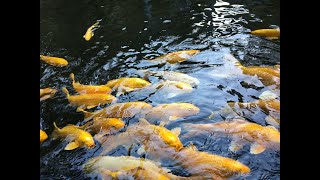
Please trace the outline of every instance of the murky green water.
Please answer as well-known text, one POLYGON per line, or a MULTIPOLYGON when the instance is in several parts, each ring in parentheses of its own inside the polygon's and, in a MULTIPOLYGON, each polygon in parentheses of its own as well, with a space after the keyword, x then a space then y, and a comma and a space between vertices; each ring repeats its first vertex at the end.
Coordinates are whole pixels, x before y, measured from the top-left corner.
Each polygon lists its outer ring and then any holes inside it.
MULTIPOLYGON (((69 66, 60 68, 54 67, 41 62, 40 73, 40 88, 49 87, 60 89, 65 86, 73 93, 69 75, 72 71, 76 76, 76 80, 84 84, 104 84, 109 80, 121 77, 140 77, 137 70, 142 69, 155 70, 167 70, 185 73, 198 79, 200 83, 192 93, 178 95, 172 98, 165 98, 160 94, 153 94, 134 92, 119 97, 118 102, 139 101, 145 101, 155 106, 162 103, 183 102, 193 103, 201 109, 199 114, 174 121, 166 126, 169 130, 185 123, 214 123, 226 118, 218 115, 210 119, 211 112, 227 107, 227 102, 231 101, 250 102, 256 100, 261 93, 272 88, 264 86, 256 77, 236 73, 235 68, 223 59, 224 54, 231 53, 245 66, 275 65, 280 63, 280 40, 270 40, 250 35, 250 29, 272 28, 280 26, 280 16, 279 1, 271 0, 252 1, 248 0, 228 1, 229 5, 215 6, 216 1, 200 0, 164 0, 160 1, 146 0, 125 0, 121 1, 81 0, 56 1, 40 0, 40 53, 53 56, 64 57, 69 61, 69 66), (186 49, 200 49, 200 53, 187 61, 174 65, 164 64, 156 65, 143 59, 144 56, 151 57, 186 49), (94 37, 87 43, 82 36, 91 25, 97 20, 101 20, 101 27, 95 31, 94 37), (248 82, 251 86, 245 85, 248 82)), ((99 145, 92 149, 81 148, 73 151, 63 151, 66 142, 54 141, 49 139, 40 145, 40 179, 88 179, 93 178, 82 173, 80 166, 90 158, 99 155, 101 149, 99 145)), ((249 146, 234 154, 228 150, 230 140, 223 138, 213 138, 209 135, 188 139, 180 139, 185 146, 192 141, 200 150, 231 158, 239 161, 251 168, 251 172, 245 179, 280 179, 280 151, 268 150, 258 155, 249 154, 249 146)), ((55 97, 41 102, 40 109, 40 128, 44 130, 50 135, 53 130, 53 121, 57 122, 58 126, 62 127, 68 124, 79 124, 83 119, 83 115, 76 112, 76 108, 69 104, 63 93, 59 91, 55 97)), ((269 125, 264 119, 267 115, 260 111, 255 111, 242 114, 248 121, 255 122, 261 125, 269 125)), ((113 155, 126 155, 129 153, 119 147, 113 155)), ((180 170, 173 170, 178 175, 184 175, 180 170)), ((150 78, 151 83, 157 82, 158 78, 150 78)), ((135 120, 126 119, 127 124, 135 120)), ((279 95, 279 90, 273 91, 279 95)))

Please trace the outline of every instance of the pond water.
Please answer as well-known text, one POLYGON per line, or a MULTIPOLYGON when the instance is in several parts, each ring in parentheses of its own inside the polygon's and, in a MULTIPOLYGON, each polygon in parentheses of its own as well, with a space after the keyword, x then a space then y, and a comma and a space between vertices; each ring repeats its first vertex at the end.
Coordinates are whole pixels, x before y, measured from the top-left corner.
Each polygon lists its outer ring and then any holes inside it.
MULTIPOLYGON (((68 60, 69 65, 65 67, 56 67, 40 62, 40 88, 50 87, 60 89, 55 96, 40 103, 40 128, 48 133, 49 138, 40 145, 40 179, 86 179, 97 178, 83 173, 81 167, 87 160, 100 154, 102 146, 97 146, 92 149, 81 148, 71 151, 63 150, 67 143, 63 141, 50 139, 50 135, 54 129, 53 121, 61 128, 69 124, 80 124, 84 118, 82 113, 76 112, 76 107, 69 105, 65 95, 60 88, 67 87, 71 94, 75 94, 71 85, 70 73, 74 73, 77 80, 84 84, 105 84, 108 80, 124 77, 141 77, 138 70, 145 69, 155 71, 171 71, 182 72, 198 79, 200 83, 191 93, 181 94, 171 98, 166 98, 160 93, 131 92, 118 97, 118 102, 143 101, 155 106, 162 103, 185 102, 192 103, 201 109, 199 114, 179 119, 164 126, 169 129, 179 127, 184 123, 212 123, 221 121, 227 118, 222 115, 212 113, 228 107, 227 102, 253 102, 265 91, 270 90, 279 96, 280 90, 272 86, 264 86, 256 76, 245 75, 223 57, 227 54, 231 54, 245 66, 272 66, 280 63, 280 40, 270 40, 252 35, 249 30, 280 27, 280 2, 275 0, 231 0, 227 1, 203 0, 125 0, 119 1, 111 0, 107 1, 97 0, 58 0, 54 1, 40 0, 40 53, 52 56, 63 57, 68 60), (144 59, 144 57, 154 57, 169 53, 187 49, 197 49, 201 52, 187 61, 177 64, 154 64, 144 59), (100 27, 96 30, 91 40, 86 42, 82 36, 95 21, 100 21, 100 27)), ((271 149, 257 155, 250 154, 249 145, 235 153, 228 150, 231 141, 226 138, 213 138, 209 134, 197 137, 180 139, 185 146, 192 142, 201 151, 212 153, 237 160, 251 168, 250 174, 242 179, 280 179, 280 151, 271 149)), ((265 126, 269 124, 265 119, 267 115, 260 110, 242 112, 241 116, 247 120, 265 126)), ((114 151, 116 155, 129 155, 120 147, 114 151)), ((125 119, 126 125, 134 123, 135 118, 125 119)), ((185 175, 180 170, 170 169, 177 175, 185 175)), ((154 77, 149 79, 152 84, 159 80, 154 77)), ((100 109, 106 106, 101 106, 94 109, 100 109)))

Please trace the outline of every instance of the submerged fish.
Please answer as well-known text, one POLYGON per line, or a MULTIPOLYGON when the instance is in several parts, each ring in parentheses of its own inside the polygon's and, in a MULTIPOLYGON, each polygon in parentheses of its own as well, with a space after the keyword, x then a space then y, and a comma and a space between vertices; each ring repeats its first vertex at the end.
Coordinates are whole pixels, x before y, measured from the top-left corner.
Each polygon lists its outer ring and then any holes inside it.
POLYGON ((120 79, 116 79, 108 81, 106 85, 107 86, 113 89, 118 91, 117 97, 118 96, 126 92, 130 92, 135 90, 143 88, 151 84, 151 83, 147 81, 140 78, 118 78, 120 79))
POLYGON ((241 64, 237 59, 230 54, 225 55, 225 59, 232 62, 238 67, 242 70, 242 73, 248 75, 253 76, 257 75, 259 79, 264 85, 269 86, 274 84, 277 86, 281 85, 280 84, 280 65, 276 66, 266 67, 250 66, 246 67, 241 64))
POLYGON ((244 144, 251 142, 250 153, 254 154, 258 154, 263 152, 267 148, 280 148, 280 133, 277 129, 272 126, 267 126, 265 127, 255 123, 251 123, 247 121, 239 119, 235 119, 231 121, 224 121, 211 124, 193 124, 187 123, 182 126, 189 131, 183 137, 189 137, 199 133, 200 132, 210 133, 214 133, 218 135, 226 135, 232 139, 231 145, 228 147, 232 151, 236 151, 242 148, 244 144))
POLYGON ((151 76, 159 77, 160 78, 166 80, 175 81, 184 82, 189 84, 194 87, 198 85, 200 83, 198 79, 190 76, 186 74, 181 73, 172 71, 157 71, 141 70, 137 70, 142 73, 143 73, 143 78, 148 78, 151 76))
POLYGON ((143 158, 139 158, 131 156, 98 156, 93 158, 86 162, 83 166, 83 172, 90 173, 95 172, 101 174, 104 176, 110 176, 114 178, 120 177, 118 176, 125 178, 123 179, 128 179, 128 176, 133 176, 139 179, 152 179, 167 180, 171 179, 174 180, 178 178, 178 177, 171 173, 168 169, 164 168, 152 161, 143 158))
POLYGON ((80 111, 84 113, 84 117, 89 120, 95 117, 100 117, 119 118, 123 118, 132 117, 138 114, 144 114, 149 111, 152 107, 150 104, 144 102, 140 102, 139 101, 135 102, 117 103, 116 103, 105 108, 94 112, 89 112, 85 111, 81 108, 79 108, 77 109, 78 113, 80 111))
POLYGON ((61 129, 57 127, 56 123, 54 121, 54 125, 55 129, 52 134, 52 137, 55 138, 67 138, 67 139, 70 143, 63 149, 68 150, 72 150, 82 146, 87 146, 89 149, 94 147, 95 145, 95 143, 91 134, 81 129, 77 126, 73 125, 68 125, 62 128, 61 129))
POLYGON ((114 102, 118 99, 113 96, 109 94, 101 94, 103 93, 97 94, 87 94, 73 95, 71 96, 68 91, 64 86, 61 90, 65 93, 70 104, 80 107, 83 107, 89 109, 93 108, 99 105, 105 105, 105 104, 114 102))
POLYGON ((176 96, 180 94, 189 93, 193 91, 193 89, 191 85, 187 83, 183 82, 175 81, 164 80, 166 81, 160 81, 156 83, 151 85, 149 88, 152 89, 157 90, 155 91, 163 97, 171 98, 176 96))
MULTIPOLYGON (((116 148, 121 145, 123 146, 128 150, 130 146, 137 143, 141 144, 140 148, 137 153, 140 154, 148 149, 154 147, 150 147, 151 140, 155 145, 158 142, 164 142, 166 146, 173 147, 177 151, 183 148, 183 145, 178 137, 180 133, 181 129, 180 128, 176 128, 172 130, 169 130, 164 127, 150 124, 149 122, 142 118, 140 118, 138 123, 134 125, 128 127, 126 131, 116 135, 103 138, 100 140, 103 148, 102 154, 108 153, 116 148)), ((162 146, 157 146, 160 151, 162 146)))
POLYGON ((86 41, 88 41, 94 36, 93 29, 96 28, 100 27, 99 24, 99 22, 96 22, 96 23, 89 27, 83 37, 86 41))
POLYGON ((54 96, 57 91, 56 89, 48 88, 42 88, 44 89, 40 89, 40 101, 41 101, 45 100, 54 96))
POLYGON ((172 52, 155 58, 153 59, 147 59, 150 61, 162 63, 166 63, 167 62, 171 64, 173 64, 185 61, 185 60, 189 59, 193 56, 200 52, 199 50, 184 50, 182 51, 172 52))
POLYGON ((100 117, 96 117, 92 119, 94 120, 87 123, 83 126, 81 127, 94 133, 99 133, 101 132, 105 134, 103 135, 108 134, 117 131, 121 130, 125 125, 125 123, 119 118, 110 118, 100 117))
POLYGON ((192 143, 188 146, 183 148, 179 151, 177 151, 173 148, 169 146, 165 146, 164 142, 159 142, 155 143, 152 141, 149 142, 149 147, 146 151, 145 157, 156 162, 170 162, 170 167, 181 167, 191 175, 188 179, 224 179, 232 177, 238 175, 245 175, 250 172, 250 168, 240 162, 229 158, 206 152, 200 152, 192 143))
POLYGON ((46 140, 48 137, 45 131, 44 131, 40 129, 40 143, 46 140))
POLYGON ((152 121, 161 120, 160 125, 164 125, 168 123, 170 121, 175 120, 179 118, 190 116, 197 114, 200 112, 200 109, 194 105, 189 103, 177 102, 178 103, 165 104, 161 104, 157 106, 152 108, 149 113, 146 114, 145 118, 149 121, 154 122, 152 121))
POLYGON ((50 65, 60 67, 66 66, 68 65, 68 61, 62 58, 56 57, 52 57, 48 56, 40 55, 40 60, 41 60, 45 62, 50 65))
POLYGON ((260 29, 252 31, 251 30, 251 34, 258 36, 267 37, 265 38, 272 39, 276 39, 280 38, 280 29, 278 28, 276 29, 260 29))
POLYGON ((262 99, 252 102, 243 103, 239 102, 229 102, 228 105, 233 108, 240 107, 238 108, 247 109, 253 108, 257 106, 258 106, 267 114, 271 113, 269 112, 271 111, 275 111, 280 112, 280 101, 275 99, 276 100, 261 100, 262 99))
POLYGON ((112 89, 105 85, 85 85, 78 83, 80 82, 75 82, 74 74, 72 73, 69 75, 73 82, 72 83, 74 90, 80 94, 107 94, 111 93, 112 89))

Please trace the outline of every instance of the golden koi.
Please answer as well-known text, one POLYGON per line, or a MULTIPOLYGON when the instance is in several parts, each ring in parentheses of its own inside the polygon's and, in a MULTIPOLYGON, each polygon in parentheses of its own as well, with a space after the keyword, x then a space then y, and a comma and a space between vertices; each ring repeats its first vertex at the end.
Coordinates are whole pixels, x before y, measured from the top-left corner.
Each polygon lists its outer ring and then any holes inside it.
POLYGON ((113 89, 118 91, 117 97, 118 96, 126 92, 130 92, 135 90, 143 88, 151 84, 151 83, 147 81, 140 78, 118 78, 120 79, 116 79, 108 81, 106 85, 107 86, 113 89))
MULTIPOLYGON (((102 154, 108 153, 116 148, 121 145, 128 149, 132 145, 137 143, 141 143, 140 149, 138 150, 138 154, 140 154, 150 147, 149 143, 153 140, 153 143, 157 144, 157 142, 163 142, 166 146, 173 147, 177 152, 183 148, 183 145, 178 137, 180 133, 181 129, 177 128, 169 130, 164 127, 150 124, 146 119, 140 118, 138 123, 134 125, 128 127, 126 131, 116 135, 103 138, 100 140, 103 148, 102 154)), ((162 148, 159 145, 158 148, 162 148)))
POLYGON ((229 102, 228 105, 233 108, 235 108, 237 106, 241 108, 244 108, 249 109, 258 106, 267 114, 269 114, 270 111, 275 111, 280 112, 280 101, 275 99, 273 100, 259 100, 252 102, 243 103, 239 102, 229 102))
POLYGON ((56 89, 48 88, 43 88, 45 89, 40 89, 40 101, 42 101, 49 98, 53 97, 57 91, 56 89))
POLYGON ((87 173, 91 173, 93 172, 111 176, 115 178, 120 175, 125 175, 125 173, 130 173, 128 174, 134 175, 143 179, 150 179, 146 177, 149 177, 154 180, 156 176, 161 179, 171 179, 176 180, 178 177, 170 173, 169 169, 164 168, 150 160, 145 159, 143 158, 139 158, 131 156, 98 156, 93 158, 86 162, 83 166, 83 171, 87 173), (138 170, 137 173, 133 171, 138 170))
POLYGON ((94 36, 93 29, 96 28, 100 27, 99 24, 99 22, 96 22, 96 23, 89 27, 83 37, 86 41, 88 41, 94 36))
POLYGON ((276 66, 266 67, 248 66, 248 67, 243 66, 237 59, 230 54, 229 54, 225 56, 225 59, 232 62, 244 72, 241 73, 248 75, 253 76, 257 75, 260 80, 263 84, 267 86, 275 84, 278 86, 280 85, 280 65, 276 66))
POLYGON ((50 65, 60 67, 66 66, 68 65, 68 61, 62 58, 54 57, 47 56, 41 55, 40 56, 40 60, 44 61, 45 62, 50 65))
POLYGON ((72 96, 70 95, 68 90, 64 87, 63 86, 62 91, 65 93, 70 104, 80 107, 83 107, 89 109, 93 108, 99 105, 105 105, 105 104, 114 102, 118 99, 113 96, 109 94, 88 94, 72 95, 72 96))
POLYGON ((158 162, 165 161, 171 161, 170 166, 176 166, 181 167, 192 175, 188 179, 222 179, 229 178, 235 175, 244 175, 250 173, 250 168, 238 161, 225 157, 213 154, 206 152, 202 152, 198 151, 196 147, 192 143, 188 146, 183 148, 179 151, 177 151, 173 148, 169 146, 165 146, 165 144, 160 142, 155 143, 151 141, 149 143, 149 147, 146 152, 148 159, 158 162))
POLYGON ((190 131, 183 136, 185 137, 189 137, 194 135, 199 133, 197 132, 216 133, 219 135, 225 135, 229 136, 232 140, 231 144, 228 148, 232 151, 236 151, 242 148, 245 143, 251 143, 250 153, 254 154, 258 154, 263 152, 267 147, 279 148, 280 142, 280 133, 277 129, 272 126, 267 126, 265 127, 255 123, 251 123, 247 121, 239 119, 235 119, 231 121, 225 121, 219 122, 212 124, 193 124, 187 123, 182 126, 190 131))
POLYGON ((155 59, 147 59, 150 61, 162 63, 166 63, 167 62, 171 64, 173 64, 185 61, 185 60, 189 59, 200 52, 199 50, 185 50, 181 51, 173 52, 154 58, 155 59))
POLYGON ((200 109, 194 105, 189 103, 177 102, 178 103, 165 104, 161 104, 151 109, 149 113, 147 113, 145 117, 149 121, 161 120, 161 121, 160 125, 164 125, 168 123, 170 121, 175 120, 179 118, 190 116, 197 114, 200 112, 200 109))
POLYGON ((121 130, 125 125, 125 124, 121 119, 117 118, 108 118, 100 117, 97 117, 93 118, 93 121, 91 121, 84 125, 84 128, 94 133, 104 132, 107 134, 111 133, 112 132, 121 130))
POLYGON ((265 38, 272 39, 276 39, 280 38, 280 29, 278 28, 276 29, 260 29, 252 31, 251 30, 251 34, 258 36, 267 37, 265 38))
POLYGON ((77 111, 79 112, 83 112, 84 114, 85 119, 89 120, 95 117, 100 117, 119 118, 123 118, 132 117, 138 114, 144 114, 149 111, 152 107, 150 104, 143 102, 138 102, 116 103, 103 109, 93 112, 94 113, 85 111, 82 108, 78 108, 77 111))
POLYGON ((105 85, 85 85, 78 83, 80 82, 75 82, 74 74, 72 72, 70 75, 71 80, 72 78, 72 83, 74 90, 80 94, 107 94, 111 93, 112 89, 105 85))
POLYGON ((40 143, 46 140, 48 137, 45 131, 44 131, 40 129, 40 143))
POLYGON ((95 143, 91 134, 81 129, 77 126, 73 125, 68 125, 62 128, 63 129, 58 128, 55 122, 54 121, 54 125, 55 129, 52 134, 52 137, 55 138, 69 138, 67 139, 71 142, 63 149, 68 150, 72 150, 82 146, 87 146, 89 149, 94 147, 95 145, 95 143))

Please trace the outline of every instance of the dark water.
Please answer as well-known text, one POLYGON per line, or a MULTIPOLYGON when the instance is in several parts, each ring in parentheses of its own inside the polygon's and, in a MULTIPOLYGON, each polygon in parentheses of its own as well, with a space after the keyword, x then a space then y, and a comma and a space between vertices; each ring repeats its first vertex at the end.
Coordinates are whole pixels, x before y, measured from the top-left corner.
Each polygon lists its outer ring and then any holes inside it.
MULTIPOLYGON (((211 113, 227 106, 228 101, 250 102, 256 100, 261 93, 272 88, 264 86, 256 77, 239 74, 223 60, 223 56, 228 53, 233 54, 244 65, 274 65, 280 63, 280 40, 269 40, 247 34, 252 29, 280 27, 280 2, 275 0, 229 0, 229 5, 215 6, 216 1, 200 0, 129 0, 116 1, 88 0, 58 0, 52 1, 40 0, 40 42, 41 54, 63 57, 69 61, 69 66, 60 68, 41 63, 40 72, 40 88, 49 87, 60 89, 66 87, 73 93, 69 73, 74 73, 77 80, 84 84, 104 84, 109 80, 121 77, 139 77, 137 69, 168 70, 182 72, 199 79, 200 85, 191 93, 179 95, 169 99, 163 98, 156 94, 150 95, 132 93, 119 97, 118 103, 138 100, 148 102, 154 106, 161 103, 184 102, 193 103, 202 110, 198 115, 187 117, 170 123, 166 127, 171 129, 185 122, 200 123, 211 123, 220 121, 226 118, 220 116, 208 117, 211 113), (142 59, 146 56, 151 57, 186 49, 200 49, 200 53, 187 61, 176 65, 155 65, 142 59), (88 27, 98 20, 101 20, 101 27, 95 31, 94 37, 88 42, 82 38, 88 27), (248 86, 245 82, 252 84, 248 86)), ((63 151, 66 142, 54 141, 49 139, 40 145, 40 179, 91 179, 81 172, 81 166, 86 160, 99 154, 100 150, 98 146, 90 150, 82 148, 71 151, 63 151)), ((212 138, 208 135, 192 139, 180 139, 185 146, 192 141, 200 150, 231 158, 239 161, 251 168, 251 173, 244 179, 280 179, 280 151, 268 150, 258 155, 249 154, 249 147, 245 146, 243 150, 236 153, 228 152, 229 140, 212 138)), ((62 127, 68 124, 79 124, 83 119, 83 115, 76 112, 76 107, 70 106, 63 93, 59 91, 54 98, 41 102, 40 111, 40 128, 44 130, 50 135, 53 130, 53 121, 57 122, 58 126, 62 127)), ((267 115, 261 112, 245 113, 246 120, 263 125, 267 125, 264 119, 267 115)), ((120 149, 119 154, 128 155, 120 149)), ((278 95, 280 90, 275 91, 278 95)), ((151 81, 156 82, 156 78, 151 81)))

